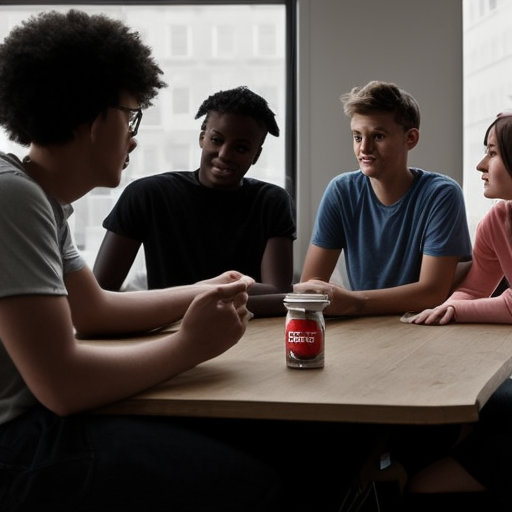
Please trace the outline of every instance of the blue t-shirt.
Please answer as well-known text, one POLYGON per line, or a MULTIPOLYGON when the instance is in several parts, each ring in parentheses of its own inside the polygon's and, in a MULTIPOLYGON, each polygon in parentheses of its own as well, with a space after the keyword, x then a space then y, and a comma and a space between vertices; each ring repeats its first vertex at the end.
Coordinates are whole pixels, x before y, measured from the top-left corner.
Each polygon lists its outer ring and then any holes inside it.
POLYGON ((392 205, 386 206, 380 202, 374 192, 369 179, 360 170, 341 174, 330 181, 320 204, 311 241, 314 245, 327 249, 339 249, 343 251, 350 287, 354 290, 380 289, 398 286, 419 281, 422 255, 437 256, 459 256, 461 261, 471 259, 472 250, 462 190, 456 181, 447 176, 418 169, 411 169, 414 175, 414 181, 404 196, 392 205))

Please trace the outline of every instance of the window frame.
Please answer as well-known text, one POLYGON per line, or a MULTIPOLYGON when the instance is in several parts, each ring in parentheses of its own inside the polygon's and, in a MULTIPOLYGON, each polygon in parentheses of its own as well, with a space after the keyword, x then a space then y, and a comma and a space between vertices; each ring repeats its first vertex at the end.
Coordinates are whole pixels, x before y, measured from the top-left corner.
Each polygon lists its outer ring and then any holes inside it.
POLYGON ((51 4, 56 5, 143 5, 148 6, 153 5, 157 6, 168 5, 210 5, 214 3, 218 5, 228 5, 232 4, 245 5, 257 4, 264 5, 285 5, 286 40, 285 57, 286 62, 285 81, 286 100, 285 125, 285 161, 284 186, 296 204, 297 178, 296 164, 297 136, 297 116, 296 112, 297 86, 296 36, 297 32, 297 0, 215 0, 214 2, 206 0, 191 0, 187 1, 177 0, 91 0, 73 1, 53 0, 49 1, 29 0, 4 0, 1 5, 25 5, 30 6, 51 4))

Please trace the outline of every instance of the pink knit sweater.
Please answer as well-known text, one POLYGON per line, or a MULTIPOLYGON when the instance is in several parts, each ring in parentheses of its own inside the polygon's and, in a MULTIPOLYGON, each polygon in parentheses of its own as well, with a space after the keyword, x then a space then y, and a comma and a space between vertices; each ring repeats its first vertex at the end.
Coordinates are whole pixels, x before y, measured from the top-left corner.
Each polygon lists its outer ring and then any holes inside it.
POLYGON ((512 323, 512 289, 508 289, 501 295, 497 297, 490 297, 504 275, 512 284, 512 201, 498 201, 489 211, 480 222, 477 228, 473 253, 473 263, 465 279, 445 303, 454 306, 456 314, 456 323, 512 323))

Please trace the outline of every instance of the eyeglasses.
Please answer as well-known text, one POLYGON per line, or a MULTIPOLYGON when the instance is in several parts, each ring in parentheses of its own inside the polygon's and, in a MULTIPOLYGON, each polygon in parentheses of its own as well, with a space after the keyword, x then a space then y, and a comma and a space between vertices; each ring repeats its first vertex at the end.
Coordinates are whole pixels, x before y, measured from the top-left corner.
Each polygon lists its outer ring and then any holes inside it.
POLYGON ((143 115, 141 107, 136 109, 117 105, 111 107, 123 111, 128 112, 129 114, 128 126, 132 136, 136 136, 143 115))

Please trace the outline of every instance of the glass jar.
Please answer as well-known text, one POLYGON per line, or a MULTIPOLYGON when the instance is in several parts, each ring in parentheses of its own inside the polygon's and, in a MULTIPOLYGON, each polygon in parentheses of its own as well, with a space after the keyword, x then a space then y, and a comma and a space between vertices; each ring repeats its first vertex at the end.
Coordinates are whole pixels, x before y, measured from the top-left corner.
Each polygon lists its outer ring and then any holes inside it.
POLYGON ((328 296, 323 294, 286 294, 284 304, 287 309, 285 336, 286 362, 289 368, 324 368, 325 341, 325 322, 322 310, 329 304, 328 296))

